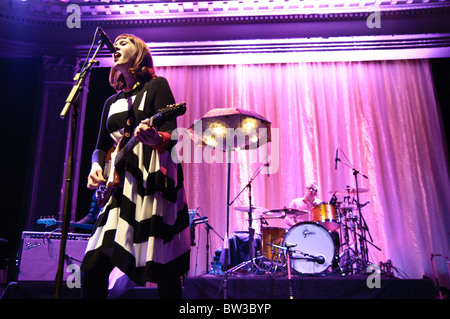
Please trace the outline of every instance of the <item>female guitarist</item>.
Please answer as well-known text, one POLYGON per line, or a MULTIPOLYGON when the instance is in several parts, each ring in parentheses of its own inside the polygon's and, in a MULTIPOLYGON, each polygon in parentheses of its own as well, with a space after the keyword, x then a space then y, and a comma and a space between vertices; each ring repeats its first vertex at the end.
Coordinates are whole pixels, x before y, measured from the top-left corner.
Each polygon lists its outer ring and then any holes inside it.
POLYGON ((189 270, 190 232, 188 210, 185 198, 181 165, 172 161, 170 152, 174 142, 171 138, 171 133, 176 127, 176 117, 166 118, 155 126, 148 119, 175 102, 173 95, 166 79, 155 75, 151 53, 145 42, 133 35, 123 33, 114 42, 113 64, 110 71, 110 83, 118 92, 106 101, 103 110, 96 147, 92 156, 92 166, 89 174, 87 187, 91 189, 106 188, 107 198, 99 215, 82 262, 82 298, 106 298, 108 293, 108 278, 113 268, 117 266, 134 284, 143 286, 148 282, 157 283, 160 298, 182 298, 181 277, 189 270), (106 179, 106 163, 112 164, 114 153, 108 150, 118 151, 133 137, 138 142, 117 166, 113 166, 113 173, 109 168, 109 174, 114 174, 118 177, 112 187, 106 179))

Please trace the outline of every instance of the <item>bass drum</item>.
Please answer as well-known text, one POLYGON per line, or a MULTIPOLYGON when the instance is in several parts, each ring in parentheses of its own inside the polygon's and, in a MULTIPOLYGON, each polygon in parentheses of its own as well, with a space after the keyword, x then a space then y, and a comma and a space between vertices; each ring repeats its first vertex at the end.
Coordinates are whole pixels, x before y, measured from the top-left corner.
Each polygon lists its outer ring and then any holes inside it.
POLYGON ((291 267, 301 274, 312 274, 321 273, 327 270, 332 264, 335 257, 335 246, 332 237, 327 229, 317 223, 311 222, 302 222, 289 229, 283 240, 283 246, 295 244, 296 246, 290 249, 291 253, 290 261, 291 267))

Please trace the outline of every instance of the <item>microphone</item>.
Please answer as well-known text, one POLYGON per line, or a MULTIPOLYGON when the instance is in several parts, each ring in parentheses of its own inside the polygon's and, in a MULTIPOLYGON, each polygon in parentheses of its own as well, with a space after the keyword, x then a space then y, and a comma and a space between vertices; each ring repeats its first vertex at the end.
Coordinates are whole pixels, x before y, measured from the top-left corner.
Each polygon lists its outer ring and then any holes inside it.
POLYGON ((332 196, 330 200, 330 204, 334 206, 335 206, 337 202, 337 198, 336 196, 337 190, 332 196))
POLYGON ((335 170, 337 170, 337 164, 339 160, 338 157, 338 149, 336 149, 335 164, 335 170))
POLYGON ((199 218, 193 219, 192 224, 195 225, 201 224, 203 223, 207 223, 209 221, 207 216, 203 217, 201 217, 199 218))
POLYGON ((311 260, 312 260, 318 263, 319 264, 324 264, 325 262, 325 258, 321 255, 315 256, 305 253, 299 252, 302 254, 311 260))
POLYGON ((325 262, 325 258, 322 256, 313 256, 312 258, 319 264, 324 264, 325 262))
POLYGON ((370 203, 370 201, 367 201, 367 202, 359 206, 361 208, 362 208, 370 203))
POLYGON ((115 53, 117 51, 112 42, 106 33, 99 27, 98 26, 98 31, 101 39, 103 43, 104 44, 105 44, 111 53, 115 53))

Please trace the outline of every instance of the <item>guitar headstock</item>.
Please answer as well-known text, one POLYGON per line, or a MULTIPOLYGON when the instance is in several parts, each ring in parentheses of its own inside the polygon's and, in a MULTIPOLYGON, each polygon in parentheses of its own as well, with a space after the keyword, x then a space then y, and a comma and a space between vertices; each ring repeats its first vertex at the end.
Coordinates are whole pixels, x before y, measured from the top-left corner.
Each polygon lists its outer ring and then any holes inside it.
POLYGON ((184 102, 182 103, 172 104, 165 107, 159 110, 158 111, 155 115, 151 117, 150 122, 151 126, 156 124, 162 121, 172 117, 177 117, 183 115, 186 111, 186 103, 184 102))
POLYGON ((184 114, 186 111, 186 103, 184 102, 181 103, 173 104, 167 106, 159 111, 159 113, 164 114, 169 113, 169 115, 179 116, 184 114))
POLYGON ((51 217, 46 218, 42 218, 42 215, 41 218, 37 220, 37 224, 43 224, 47 227, 52 226, 56 224, 56 219, 54 218, 49 218, 51 217))

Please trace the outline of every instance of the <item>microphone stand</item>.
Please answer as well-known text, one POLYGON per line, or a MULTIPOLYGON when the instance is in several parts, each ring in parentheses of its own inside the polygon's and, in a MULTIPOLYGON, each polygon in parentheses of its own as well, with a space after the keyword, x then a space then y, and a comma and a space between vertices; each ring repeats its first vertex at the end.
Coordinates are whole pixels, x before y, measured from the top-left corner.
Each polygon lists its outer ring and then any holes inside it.
POLYGON ((288 278, 288 285, 289 295, 289 299, 294 299, 293 294, 292 283, 291 264, 291 259, 290 261, 292 250, 290 249, 298 245, 295 244, 285 243, 285 245, 283 246, 276 245, 268 243, 267 245, 286 251, 286 259, 288 278))
POLYGON ((292 281, 291 273, 290 256, 291 253, 290 248, 293 247, 287 244, 286 245, 286 252, 287 264, 288 276, 289 294, 289 298, 292 299, 293 299, 293 293, 291 279, 292 281))
POLYGON ((194 213, 198 216, 198 220, 194 220, 193 222, 193 226, 195 226, 203 223, 207 226, 205 227, 206 231, 206 273, 208 273, 209 263, 209 246, 210 230, 213 230, 216 234, 222 241, 224 240, 216 230, 210 225, 208 221, 209 221, 207 217, 203 217, 201 216, 196 212, 194 213))
POLYGON ((79 110, 79 96, 83 88, 82 86, 88 74, 93 66, 100 64, 95 59, 100 49, 104 45, 103 40, 100 40, 93 56, 82 70, 78 73, 76 75, 74 79, 76 83, 68 96, 64 107, 60 114, 61 119, 65 119, 70 108, 71 111, 69 121, 68 144, 69 142, 68 155, 66 163, 66 173, 64 193, 64 199, 61 230, 61 238, 58 265, 55 281, 55 298, 60 300, 64 268, 64 264, 66 253, 66 246, 70 222, 71 216, 71 206, 73 189, 72 188, 73 170, 74 166, 73 157, 75 145, 75 134, 79 110))

